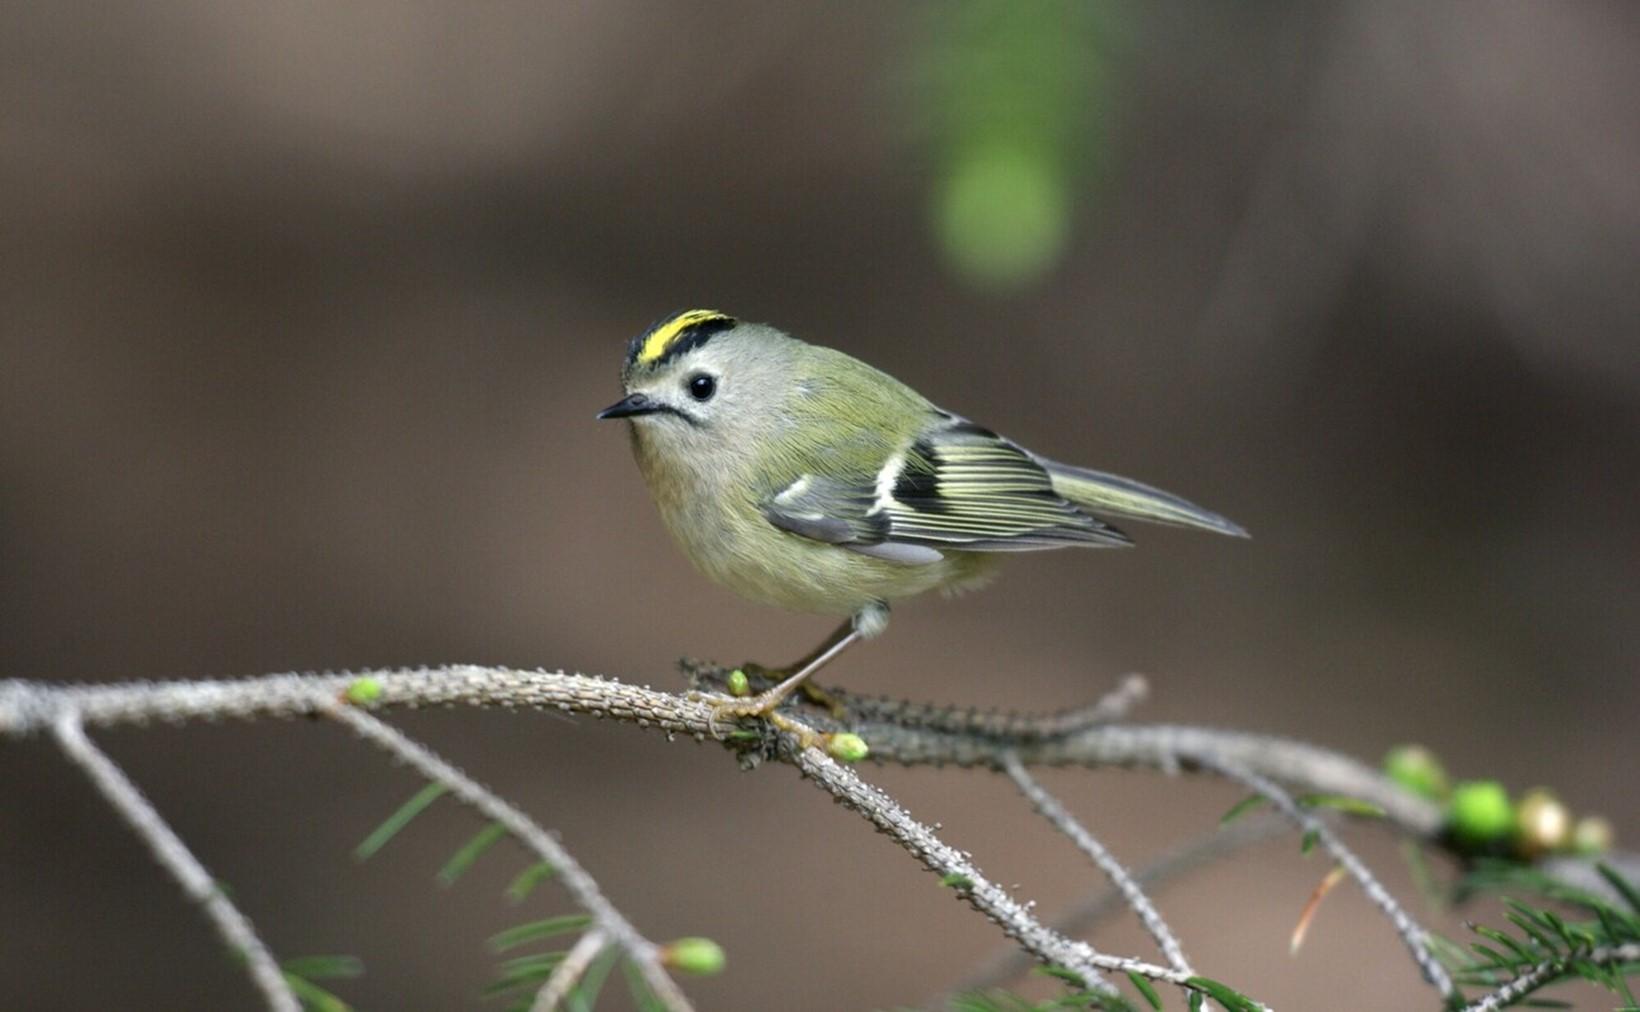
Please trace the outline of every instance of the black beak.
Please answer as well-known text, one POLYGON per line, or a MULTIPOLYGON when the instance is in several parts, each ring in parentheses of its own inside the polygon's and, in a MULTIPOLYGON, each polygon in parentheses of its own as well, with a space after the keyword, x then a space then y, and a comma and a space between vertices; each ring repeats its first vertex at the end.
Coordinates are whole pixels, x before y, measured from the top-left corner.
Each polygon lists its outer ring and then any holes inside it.
POLYGON ((644 393, 633 393, 599 412, 596 417, 600 419, 610 419, 639 416, 654 413, 663 409, 662 406, 652 402, 644 393))

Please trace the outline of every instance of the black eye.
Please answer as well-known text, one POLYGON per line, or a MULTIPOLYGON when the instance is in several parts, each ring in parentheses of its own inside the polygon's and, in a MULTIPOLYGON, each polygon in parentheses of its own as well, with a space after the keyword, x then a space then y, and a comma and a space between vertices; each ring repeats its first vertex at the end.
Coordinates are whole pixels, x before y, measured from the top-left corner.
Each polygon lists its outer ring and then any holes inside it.
POLYGON ((688 389, 690 394, 695 400, 703 402, 709 400, 716 392, 716 381, 712 376, 705 374, 695 374, 688 382, 688 389))

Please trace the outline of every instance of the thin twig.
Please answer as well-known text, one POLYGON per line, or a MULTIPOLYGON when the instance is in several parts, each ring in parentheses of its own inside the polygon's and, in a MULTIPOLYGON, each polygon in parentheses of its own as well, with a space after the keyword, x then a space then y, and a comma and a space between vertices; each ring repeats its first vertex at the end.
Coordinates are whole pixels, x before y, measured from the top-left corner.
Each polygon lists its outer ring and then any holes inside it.
POLYGON ((1584 961, 1604 965, 1640 961, 1640 943, 1631 942, 1618 945, 1595 947, 1583 953, 1544 961, 1525 971, 1500 988, 1465 1006, 1462 1012, 1493 1012, 1529 994, 1551 979, 1563 973, 1573 961, 1584 961))
POLYGON ((555 1012, 569 996, 586 973, 589 967, 608 944, 608 938, 600 929, 593 928, 582 935, 557 966, 537 993, 531 1007, 531 1012, 555 1012))
POLYGON ((539 859, 549 864, 580 907, 592 915, 595 928, 625 953, 670 1012, 687 1012, 692 1006, 661 964, 659 948, 639 933, 604 895, 596 881, 557 840, 522 812, 425 747, 361 709, 332 700, 320 700, 319 711, 349 727, 364 740, 385 750, 492 821, 500 824, 539 859))
POLYGON ((1122 720, 1149 697, 1150 688, 1148 679, 1140 673, 1130 673, 1123 676, 1116 687, 1106 693, 1083 711, 1084 724, 1080 727, 1071 727, 1066 731, 1077 731, 1122 720))
MULTIPOLYGON (((955 707, 949 705, 853 694, 842 688, 827 686, 822 691, 844 709, 844 722, 853 725, 890 725, 904 729, 915 729, 984 740, 1008 741, 1015 744, 1060 738, 1121 720, 1149 696, 1148 680, 1139 673, 1125 674, 1116 686, 1091 704, 1044 714, 1034 714, 955 707)), ((699 677, 707 672, 699 668, 686 667, 686 673, 699 677)))
POLYGON ((1344 795, 1366 801, 1384 810, 1386 817, 1403 830, 1425 839, 1437 838, 1445 822, 1440 807, 1401 788, 1378 771, 1350 757, 1311 744, 1275 736, 1185 725, 1128 723, 1094 727, 1065 736, 1025 741, 989 740, 888 724, 866 724, 849 728, 870 742, 874 759, 908 765, 943 764, 997 766, 1004 751, 1015 751, 1026 766, 1143 767, 1170 773, 1179 772, 1191 757, 1200 756, 1248 769, 1284 783, 1299 785, 1306 791, 1344 795))
POLYGON ((246 916, 234 906, 204 867, 123 771, 89 739, 77 714, 71 711, 60 714, 52 725, 55 736, 65 754, 84 771, 101 794, 138 834, 160 865, 177 881, 188 898, 201 906, 230 951, 243 958, 253 982, 273 1012, 300 1012, 301 1004, 267 945, 263 942, 246 916))
POLYGON ((1030 776, 1015 754, 1011 752, 1003 756, 1003 768, 1036 810, 1070 840, 1100 869, 1123 896, 1173 968, 1186 976, 1195 975, 1175 935, 1128 870, 1050 794, 1030 776))
POLYGON ((1411 917, 1365 865, 1322 820, 1299 806, 1289 793, 1265 776, 1199 756, 1193 758, 1197 763, 1245 786, 1267 799, 1291 820, 1316 839, 1356 881, 1366 895, 1389 919, 1426 980, 1449 1001, 1459 995, 1449 974, 1430 952, 1427 946, 1428 932, 1411 917))
POLYGON ((931 828, 917 821, 893 799, 817 749, 795 747, 795 737, 788 736, 791 761, 811 780, 878 828, 945 881, 953 884, 959 895, 1043 963, 1064 968, 1081 977, 1088 986, 1110 991, 1099 971, 1136 974, 1149 979, 1176 985, 1187 985, 1189 974, 1143 961, 1100 953, 1087 943, 1070 939, 1050 929, 988 877, 966 856, 941 840, 931 828))
MULTIPOLYGON (((1141 885, 1152 888, 1246 848, 1289 831, 1289 823, 1285 816, 1273 811, 1253 814, 1178 845, 1132 875, 1141 885)), ((1008 946, 997 951, 940 999, 927 1006, 944 1010, 953 996, 989 989, 1018 976, 1031 966, 1030 958, 1018 946, 1008 946)), ((1105 918, 1129 909, 1126 896, 1113 886, 1090 896, 1054 921, 1052 927, 1061 934, 1072 936, 1083 933, 1105 918)))
POLYGON ((1617 873, 1619 877, 1631 882, 1640 881, 1640 854, 1632 852, 1614 852, 1598 855, 1593 859, 1587 856, 1566 856, 1552 857, 1540 862, 1537 868, 1541 873, 1564 884, 1599 897, 1610 905, 1625 906, 1626 900, 1599 869, 1604 866, 1617 873))

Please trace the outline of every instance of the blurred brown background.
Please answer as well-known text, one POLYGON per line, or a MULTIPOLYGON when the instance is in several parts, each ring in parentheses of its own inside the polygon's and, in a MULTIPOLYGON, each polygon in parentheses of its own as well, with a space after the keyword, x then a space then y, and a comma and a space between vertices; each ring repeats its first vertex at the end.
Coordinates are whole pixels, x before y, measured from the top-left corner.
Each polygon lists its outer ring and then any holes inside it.
MULTIPOLYGON (((1246 524, 1250 543, 1142 528, 1137 551, 1019 558, 988 593, 901 607, 889 636, 845 658, 831 679, 890 694, 1039 711, 1088 700, 1130 669, 1152 674, 1156 698, 1140 716, 1283 733, 1375 758, 1404 739, 1434 745, 1457 774, 1555 786, 1576 810, 1604 810, 1633 846, 1640 477, 1640 127, 1640 8, 1630 5, 1075 7, 728 4, 269 5, 210 1, 127 7, 5 4, 0 33, 0 676, 82 680, 187 677, 452 661, 562 667, 671 686, 678 654, 782 661, 812 646, 830 620, 775 614, 705 584, 668 542, 615 424, 600 423, 627 338, 667 311, 700 304, 771 322, 878 363, 938 401, 1049 454, 1162 484, 1246 524)), ((730 972, 689 986, 704 1008, 857 1009, 918 1003, 963 976, 1000 938, 890 845, 779 767, 742 775, 720 750, 538 713, 456 712, 393 718, 553 827, 651 936, 711 935, 729 950, 730 972)), ((501 846, 453 890, 432 874, 476 824, 438 806, 375 861, 355 866, 348 849, 416 787, 411 777, 330 726, 306 723, 126 730, 99 734, 283 953, 353 952, 368 974, 337 989, 363 1009, 473 1007, 492 970, 488 933, 569 905, 547 888, 521 913, 499 899, 520 858, 501 846)), ((45 742, 0 744, 0 1008, 251 1007, 243 976, 125 828, 45 742)), ((1282 1007, 1433 1008, 1388 928, 1349 887, 1335 893, 1296 960, 1286 936, 1323 867, 1286 838, 1159 894, 1197 966, 1282 1007)), ((865 769, 1049 914, 1093 888, 1092 872, 993 775, 865 769)), ((1143 774, 1059 774, 1046 779, 1130 863, 1213 826, 1237 791, 1143 774)), ((1390 840, 1354 833, 1402 896, 1413 897, 1390 840)), ((1111 951, 1151 951, 1123 919, 1093 937, 1111 951)))

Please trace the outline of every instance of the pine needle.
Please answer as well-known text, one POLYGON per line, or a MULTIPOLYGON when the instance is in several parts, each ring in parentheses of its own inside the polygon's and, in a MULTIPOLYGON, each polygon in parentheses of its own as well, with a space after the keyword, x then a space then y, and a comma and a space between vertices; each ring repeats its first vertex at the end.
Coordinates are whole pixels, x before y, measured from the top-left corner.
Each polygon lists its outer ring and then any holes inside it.
POLYGON ((583 930, 591 923, 591 916, 583 914, 569 914, 530 922, 502 931, 491 938, 489 944, 496 951, 502 951, 532 942, 555 937, 583 930))
POLYGON ((1310 925, 1322 901, 1347 875, 1343 865, 1335 865, 1323 878, 1312 893, 1301 913, 1290 940, 1290 955, 1296 955, 1303 944, 1310 925))
POLYGON ((472 837, 453 855, 439 871, 437 877, 441 884, 448 887, 454 884, 475 864, 479 857, 507 833, 506 827, 497 822, 491 822, 472 837))
POLYGON ((506 893, 508 900, 516 904, 526 899, 536 885, 555 874, 557 870, 545 862, 538 862, 527 867, 514 878, 507 888, 506 893))
POLYGON ((367 860, 394 838, 407 824, 447 791, 441 784, 429 783, 386 819, 362 842, 354 850, 355 859, 361 861, 367 860))

